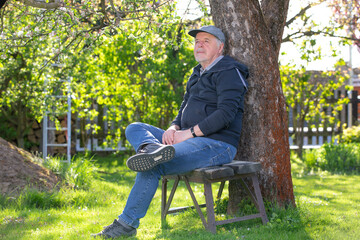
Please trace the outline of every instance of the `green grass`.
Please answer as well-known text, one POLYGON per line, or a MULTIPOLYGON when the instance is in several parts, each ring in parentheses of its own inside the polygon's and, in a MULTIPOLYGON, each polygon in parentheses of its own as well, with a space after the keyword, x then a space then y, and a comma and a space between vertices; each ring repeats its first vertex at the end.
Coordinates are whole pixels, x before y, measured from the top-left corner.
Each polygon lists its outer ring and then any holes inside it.
MULTIPOLYGON (((129 239, 220 239, 344 239, 357 239, 360 234, 360 175, 334 175, 324 172, 305 174, 303 170, 304 166, 300 159, 293 158, 292 166, 294 189, 297 209, 278 209, 267 203, 267 211, 270 222, 264 226, 259 219, 219 226, 215 235, 205 231, 200 220, 195 211, 168 216, 166 226, 161 227, 160 214, 160 206, 161 196, 160 185, 146 216, 141 221, 137 236, 129 239)), ((50 193, 39 193, 35 191, 29 191, 15 199, 0 196, 0 239, 91 239, 90 234, 98 232, 120 214, 135 178, 135 173, 123 166, 123 157, 114 155, 106 157, 94 157, 101 178, 94 179, 89 189, 78 189, 70 188, 50 193)), ((171 207, 188 205, 192 205, 191 199, 185 188, 181 182, 171 207)), ((201 185, 193 184, 193 188, 198 198, 203 200, 201 185)))

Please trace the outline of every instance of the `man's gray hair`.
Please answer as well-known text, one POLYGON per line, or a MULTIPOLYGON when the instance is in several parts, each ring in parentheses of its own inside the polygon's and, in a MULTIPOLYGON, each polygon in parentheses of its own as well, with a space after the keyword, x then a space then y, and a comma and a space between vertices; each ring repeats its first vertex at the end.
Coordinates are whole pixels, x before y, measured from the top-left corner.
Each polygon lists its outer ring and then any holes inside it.
POLYGON ((225 43, 221 41, 221 40, 216 37, 217 46, 219 47, 221 44, 224 44, 224 46, 222 50, 222 55, 224 53, 225 43))

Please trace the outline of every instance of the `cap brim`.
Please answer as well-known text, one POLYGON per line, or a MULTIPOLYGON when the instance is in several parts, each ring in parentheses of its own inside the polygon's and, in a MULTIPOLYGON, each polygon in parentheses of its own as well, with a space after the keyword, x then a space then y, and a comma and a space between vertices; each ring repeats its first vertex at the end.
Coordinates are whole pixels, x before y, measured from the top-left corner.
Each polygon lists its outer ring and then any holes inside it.
POLYGON ((195 30, 191 30, 187 33, 191 36, 194 37, 196 37, 197 33, 201 32, 205 32, 207 31, 203 31, 198 29, 193 29, 195 30))

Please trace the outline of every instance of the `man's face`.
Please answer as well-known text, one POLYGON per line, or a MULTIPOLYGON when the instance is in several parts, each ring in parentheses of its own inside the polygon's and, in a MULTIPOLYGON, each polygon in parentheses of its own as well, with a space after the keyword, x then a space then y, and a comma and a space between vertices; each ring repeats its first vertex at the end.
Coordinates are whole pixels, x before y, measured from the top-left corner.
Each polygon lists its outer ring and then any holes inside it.
POLYGON ((194 54, 196 61, 197 61, 201 64, 203 68, 205 68, 214 61, 217 57, 221 55, 223 47, 223 43, 219 44, 219 42, 216 37, 208 33, 204 32, 198 32, 195 38, 194 54))

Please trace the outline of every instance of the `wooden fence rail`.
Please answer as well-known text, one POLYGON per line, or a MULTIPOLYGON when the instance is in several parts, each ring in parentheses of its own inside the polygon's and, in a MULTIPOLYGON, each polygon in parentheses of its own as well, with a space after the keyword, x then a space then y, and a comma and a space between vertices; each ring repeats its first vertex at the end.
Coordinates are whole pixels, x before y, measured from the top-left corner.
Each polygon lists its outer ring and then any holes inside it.
MULTIPOLYGON (((303 148, 316 148, 320 147, 323 143, 329 143, 337 140, 333 138, 338 135, 342 133, 342 128, 331 126, 328 122, 324 122, 312 123, 305 122, 304 127, 293 127, 293 117, 294 109, 289 109, 289 140, 291 149, 297 149, 299 146, 295 143, 298 142, 295 138, 296 133, 300 133, 302 130, 303 140, 303 148), (309 127, 314 126, 316 127, 309 127)), ((360 96, 357 91, 353 91, 348 94, 350 99, 349 103, 343 107, 342 111, 337 114, 336 118, 341 122, 341 127, 346 123, 346 127, 355 125, 359 125, 360 121, 360 96)), ((335 98, 329 99, 330 102, 342 97, 342 94, 335 94, 335 98)), ((330 114, 332 109, 325 110, 330 114)))

